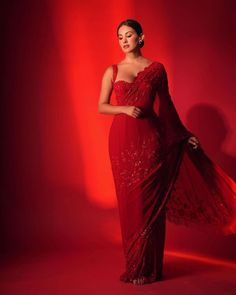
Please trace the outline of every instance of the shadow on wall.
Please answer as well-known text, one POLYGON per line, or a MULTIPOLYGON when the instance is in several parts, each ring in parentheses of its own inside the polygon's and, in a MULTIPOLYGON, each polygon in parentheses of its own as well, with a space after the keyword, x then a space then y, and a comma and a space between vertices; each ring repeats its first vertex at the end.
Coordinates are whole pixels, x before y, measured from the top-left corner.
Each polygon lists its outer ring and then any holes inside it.
POLYGON ((222 167, 228 175, 232 177, 236 182, 236 157, 232 155, 228 154, 224 151, 224 145, 229 138, 230 140, 231 131, 230 127, 225 116, 221 110, 214 106, 205 103, 203 104, 198 104, 190 109, 187 115, 187 126, 198 136, 203 147, 210 157, 214 161, 222 167))
MULTIPOLYGON (((200 103, 202 104, 197 104, 192 107, 187 114, 186 126, 198 137, 204 150, 213 161, 222 167, 227 174, 235 181, 236 179, 236 157, 225 152, 223 148, 225 143, 231 135, 231 130, 226 118, 220 109, 210 104, 200 103)), ((168 221, 167 242, 167 247, 178 250, 194 252, 221 258, 236 260, 236 254, 235 250, 236 246, 236 235, 222 236, 213 233, 211 234, 205 234, 196 230, 182 226, 177 226, 169 222, 168 221)))

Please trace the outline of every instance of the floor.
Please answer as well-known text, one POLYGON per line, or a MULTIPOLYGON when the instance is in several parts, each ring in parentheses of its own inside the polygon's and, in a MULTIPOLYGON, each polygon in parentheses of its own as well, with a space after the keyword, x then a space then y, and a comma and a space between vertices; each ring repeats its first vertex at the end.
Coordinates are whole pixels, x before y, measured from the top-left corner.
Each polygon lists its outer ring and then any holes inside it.
POLYGON ((216 295, 235 294, 236 286, 236 263, 228 261, 217 260, 181 253, 166 251, 164 262, 164 277, 162 281, 151 284, 141 286, 137 286, 120 282, 118 278, 123 269, 124 262, 121 247, 101 247, 96 249, 89 247, 72 251, 43 252, 22 254, 13 256, 6 257, 2 260, 0 272, 0 295, 18 295, 25 294, 39 295, 83 294, 87 295, 94 294, 117 294, 128 295, 139 294, 175 294, 179 292, 186 295, 212 294, 216 295))

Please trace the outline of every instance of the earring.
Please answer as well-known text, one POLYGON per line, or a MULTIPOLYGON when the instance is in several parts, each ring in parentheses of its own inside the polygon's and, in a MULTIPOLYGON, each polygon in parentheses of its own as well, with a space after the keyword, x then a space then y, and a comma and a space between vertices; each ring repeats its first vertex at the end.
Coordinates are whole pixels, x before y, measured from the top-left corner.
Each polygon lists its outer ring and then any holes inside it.
POLYGON ((138 44, 139 47, 141 48, 143 45, 143 40, 141 39, 139 39, 138 44))

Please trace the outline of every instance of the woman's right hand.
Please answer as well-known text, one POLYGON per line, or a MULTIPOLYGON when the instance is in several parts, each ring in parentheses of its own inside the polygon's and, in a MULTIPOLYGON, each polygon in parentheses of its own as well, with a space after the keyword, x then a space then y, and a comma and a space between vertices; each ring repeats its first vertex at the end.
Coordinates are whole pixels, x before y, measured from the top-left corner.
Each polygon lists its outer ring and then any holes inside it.
POLYGON ((141 116, 142 115, 142 111, 141 108, 140 108, 136 106, 125 106, 124 111, 124 113, 132 117, 137 118, 141 116))

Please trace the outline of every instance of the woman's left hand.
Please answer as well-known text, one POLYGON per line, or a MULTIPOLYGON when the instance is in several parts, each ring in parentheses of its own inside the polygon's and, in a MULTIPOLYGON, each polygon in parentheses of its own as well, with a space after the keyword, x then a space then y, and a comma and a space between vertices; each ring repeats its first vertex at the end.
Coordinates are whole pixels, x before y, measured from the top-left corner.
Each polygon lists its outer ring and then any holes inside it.
POLYGON ((195 149, 197 149, 199 145, 199 141, 197 137, 193 136, 192 136, 188 139, 188 143, 191 144, 192 144, 192 148, 195 149))

